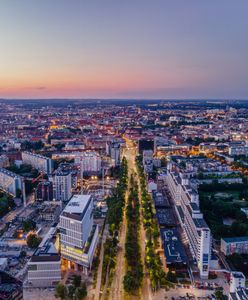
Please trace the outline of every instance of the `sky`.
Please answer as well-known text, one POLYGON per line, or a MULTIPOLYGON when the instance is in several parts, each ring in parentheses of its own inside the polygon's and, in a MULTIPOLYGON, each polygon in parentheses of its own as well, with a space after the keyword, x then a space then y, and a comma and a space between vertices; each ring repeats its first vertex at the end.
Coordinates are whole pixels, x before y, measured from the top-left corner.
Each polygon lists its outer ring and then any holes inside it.
POLYGON ((0 0, 0 98, 111 98, 134 99, 221 99, 248 99, 248 0, 240 0, 103 0, 0 0))

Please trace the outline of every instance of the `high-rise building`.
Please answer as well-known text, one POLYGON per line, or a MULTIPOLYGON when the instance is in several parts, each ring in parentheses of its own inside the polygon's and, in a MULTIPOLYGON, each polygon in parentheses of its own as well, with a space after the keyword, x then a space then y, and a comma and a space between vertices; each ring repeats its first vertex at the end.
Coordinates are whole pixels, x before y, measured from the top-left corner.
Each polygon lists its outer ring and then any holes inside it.
POLYGON ((108 141, 106 144, 106 154, 110 156, 112 160, 114 166, 118 166, 120 164, 121 152, 121 147, 120 142, 114 141, 108 141))
POLYGON ((74 268, 81 268, 86 275, 91 268, 94 254, 98 241, 98 225, 93 225, 93 216, 92 212, 93 208, 93 200, 91 195, 74 195, 65 208, 60 216, 59 226, 60 234, 60 247, 61 257, 67 262, 69 267, 74 268))
POLYGON ((26 152, 22 152, 22 160, 24 164, 29 164, 33 166, 35 168, 40 171, 47 172, 45 173, 51 174, 53 170, 53 164, 51 159, 47 157, 37 154, 24 151, 26 152))
POLYGON ((55 175, 54 180, 55 195, 55 199, 58 201, 67 201, 71 198, 72 194, 71 188, 71 184, 72 178, 71 180, 71 175, 70 171, 66 171, 58 170, 55 175))

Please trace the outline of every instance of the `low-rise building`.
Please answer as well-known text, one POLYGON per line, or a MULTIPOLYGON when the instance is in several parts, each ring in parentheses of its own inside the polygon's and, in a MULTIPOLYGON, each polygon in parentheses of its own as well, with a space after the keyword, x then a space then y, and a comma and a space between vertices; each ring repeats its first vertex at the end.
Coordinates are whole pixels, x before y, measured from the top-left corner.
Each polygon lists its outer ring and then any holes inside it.
POLYGON ((230 293, 235 293, 236 291, 245 287, 245 283, 246 279, 243 273, 241 272, 231 272, 230 277, 230 293))
POLYGON ((235 253, 242 254, 248 254, 248 236, 244 236, 242 237, 224 238, 221 239, 221 251, 226 255, 231 255, 235 253))
POLYGON ((9 274, 5 272, 1 271, 0 272, 0 299, 7 300, 22 300, 23 298, 23 289, 22 282, 9 274))
POLYGON ((30 286, 35 287, 51 287, 56 285, 61 279, 61 259, 52 239, 56 231, 56 228, 52 227, 44 238, 40 245, 36 250, 32 256, 28 263, 28 282, 30 286))

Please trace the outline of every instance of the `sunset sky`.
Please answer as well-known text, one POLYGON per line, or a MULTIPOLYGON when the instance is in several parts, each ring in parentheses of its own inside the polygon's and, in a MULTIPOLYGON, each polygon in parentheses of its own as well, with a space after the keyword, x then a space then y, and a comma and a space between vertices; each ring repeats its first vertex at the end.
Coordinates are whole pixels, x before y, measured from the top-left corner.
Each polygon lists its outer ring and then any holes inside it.
POLYGON ((0 2, 0 98, 145 98, 152 99, 161 98, 165 99, 178 98, 205 98, 248 99, 248 0, 107 0, 6 0, 0 2))

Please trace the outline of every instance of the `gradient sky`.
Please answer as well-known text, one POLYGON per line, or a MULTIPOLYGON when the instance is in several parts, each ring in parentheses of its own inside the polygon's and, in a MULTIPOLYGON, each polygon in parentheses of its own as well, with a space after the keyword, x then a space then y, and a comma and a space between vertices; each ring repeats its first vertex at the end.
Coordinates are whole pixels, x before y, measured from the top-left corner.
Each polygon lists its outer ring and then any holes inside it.
POLYGON ((248 0, 98 0, 0 0, 0 98, 154 98, 203 98, 248 99, 248 0))

